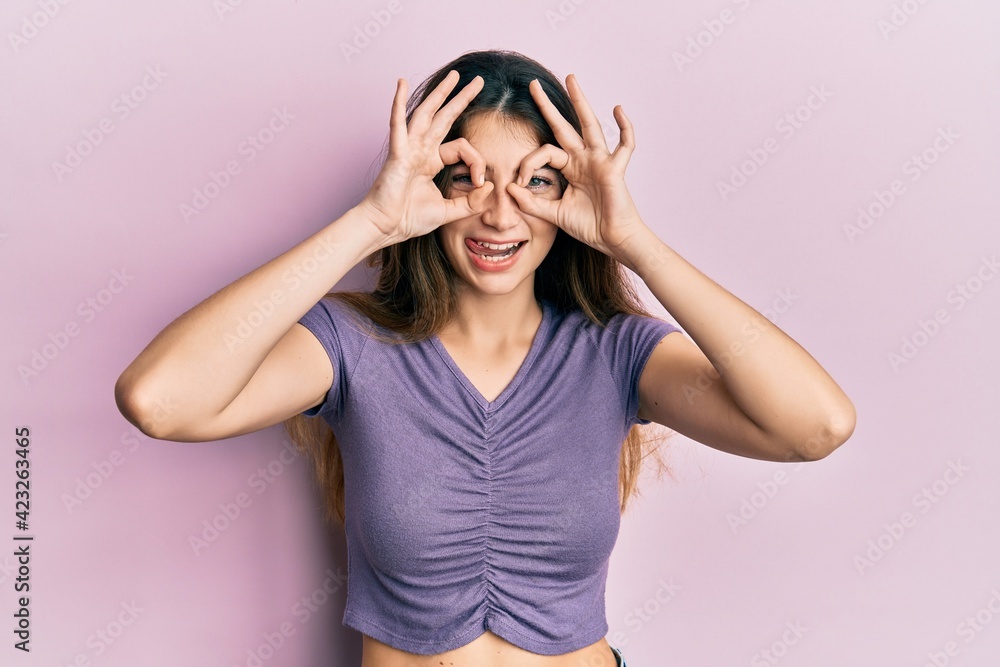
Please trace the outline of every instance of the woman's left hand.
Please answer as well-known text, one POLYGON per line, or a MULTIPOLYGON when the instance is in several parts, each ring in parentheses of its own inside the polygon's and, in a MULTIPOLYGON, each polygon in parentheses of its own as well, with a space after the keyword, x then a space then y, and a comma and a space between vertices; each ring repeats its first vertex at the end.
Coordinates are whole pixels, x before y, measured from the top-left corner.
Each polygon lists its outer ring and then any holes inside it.
POLYGON ((507 190, 525 213, 555 224, 575 238, 623 263, 627 263, 629 237, 638 239, 647 228, 641 219, 624 182, 624 172, 635 146, 632 126, 619 104, 614 110, 614 116, 620 129, 620 141, 614 152, 609 152, 601 124, 586 100, 574 74, 569 74, 566 80, 569 94, 582 126, 583 138, 550 101, 536 79, 529 84, 529 89, 561 147, 545 144, 528 154, 521 162, 517 179, 508 185, 507 190), (552 200, 537 196, 524 187, 530 180, 535 170, 547 164, 560 171, 568 183, 560 199, 552 200))

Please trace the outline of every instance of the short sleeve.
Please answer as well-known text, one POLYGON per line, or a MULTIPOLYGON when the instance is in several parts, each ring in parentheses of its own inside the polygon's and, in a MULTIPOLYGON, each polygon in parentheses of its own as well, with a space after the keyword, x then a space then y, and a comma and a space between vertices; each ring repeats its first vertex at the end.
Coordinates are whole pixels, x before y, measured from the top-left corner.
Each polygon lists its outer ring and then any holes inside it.
POLYGON ((629 426, 636 424, 650 424, 650 420, 638 418, 639 400, 639 380, 652 351, 667 334, 681 331, 676 325, 657 318, 623 313, 612 317, 608 324, 608 328, 600 342, 606 357, 609 361, 621 394, 629 426))
POLYGON ((356 366, 368 337, 367 333, 361 328, 356 320, 357 315, 350 306, 330 297, 324 297, 304 314, 298 321, 317 338, 329 356, 333 370, 333 379, 329 390, 322 403, 301 413, 310 417, 321 415, 328 423, 333 423, 342 412, 348 389, 350 377, 356 366))

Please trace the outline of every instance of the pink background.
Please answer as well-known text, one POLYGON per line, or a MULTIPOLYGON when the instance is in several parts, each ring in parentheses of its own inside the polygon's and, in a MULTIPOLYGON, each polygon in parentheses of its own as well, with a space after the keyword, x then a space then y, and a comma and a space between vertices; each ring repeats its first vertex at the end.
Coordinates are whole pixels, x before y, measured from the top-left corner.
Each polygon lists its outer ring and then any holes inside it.
MULTIPOLYGON (((647 478, 644 498, 624 518, 608 584, 609 641, 621 647, 631 667, 747 665, 995 665, 1000 651, 1000 455, 997 448, 999 281, 997 277, 1000 89, 996 2, 806 1, 436 3, 407 1, 333 3, 243 1, 222 14, 210 0, 147 4, 16 0, 2 5, 0 228, 5 476, 0 663, 21 665, 248 665, 268 634, 289 633, 264 665, 358 665, 361 636, 342 627, 345 564, 342 537, 324 528, 305 459, 285 456, 281 426, 217 443, 179 444, 143 438, 115 409, 115 378, 157 332, 192 305, 315 232, 361 198, 383 140, 396 76, 412 85, 464 51, 493 47, 516 49, 579 81, 613 137, 612 107, 620 102, 636 126, 638 147, 629 166, 629 186, 647 223, 695 266, 771 319, 819 360, 857 404, 859 425, 850 441, 826 460, 797 467, 728 456, 678 436, 669 450, 674 480, 647 478), (32 429, 32 653, 13 651, 13 432, 15 424, 32 429), (186 220, 180 209, 231 160, 241 169, 202 211, 186 220), (237 518, 197 555, 188 541, 242 494, 248 499, 237 518), (276 108, 293 116, 253 158, 240 144, 267 127, 276 108), (68 171, 53 167, 89 136, 101 140, 68 171), (368 25, 375 37, 348 58, 341 48, 368 25), (725 197, 717 187, 741 166, 750 176, 725 197), (36 353, 50 356, 38 374, 21 377, 36 353), (849 235, 862 206, 877 215, 849 235), (271 465, 269 483, 254 475, 271 465)), ((359 266, 340 287, 364 285, 367 270, 359 266)))

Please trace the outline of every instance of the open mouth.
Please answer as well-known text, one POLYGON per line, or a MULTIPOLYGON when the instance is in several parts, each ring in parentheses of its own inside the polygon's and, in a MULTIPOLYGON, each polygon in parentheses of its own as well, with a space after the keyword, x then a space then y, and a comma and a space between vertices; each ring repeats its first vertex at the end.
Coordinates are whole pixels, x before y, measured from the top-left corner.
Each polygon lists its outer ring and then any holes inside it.
POLYGON ((465 241, 470 252, 483 261, 495 263, 500 262, 515 255, 525 243, 524 241, 510 243, 498 244, 476 241, 468 237, 465 241))

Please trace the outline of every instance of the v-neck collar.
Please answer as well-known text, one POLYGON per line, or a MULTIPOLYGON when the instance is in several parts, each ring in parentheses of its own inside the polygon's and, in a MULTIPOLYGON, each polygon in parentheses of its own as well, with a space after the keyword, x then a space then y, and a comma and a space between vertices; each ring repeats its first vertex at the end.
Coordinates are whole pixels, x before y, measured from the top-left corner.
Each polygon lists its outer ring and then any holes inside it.
POLYGON ((488 413, 500 408, 513 393, 529 371, 541 347, 543 340, 546 336, 551 318, 549 303, 544 299, 540 299, 542 311, 542 318, 534 336, 528 352, 516 373, 509 383, 493 401, 488 401, 468 378, 453 359, 436 334, 431 336, 431 341, 434 347, 459 381, 482 409, 488 413))

